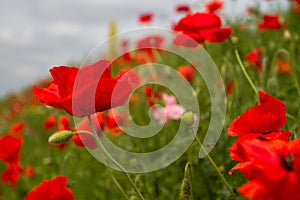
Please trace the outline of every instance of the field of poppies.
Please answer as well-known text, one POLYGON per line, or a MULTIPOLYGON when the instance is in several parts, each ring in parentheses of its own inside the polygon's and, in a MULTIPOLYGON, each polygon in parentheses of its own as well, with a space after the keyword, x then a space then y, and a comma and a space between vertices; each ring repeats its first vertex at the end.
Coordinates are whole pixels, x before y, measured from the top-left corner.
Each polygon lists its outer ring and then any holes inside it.
MULTIPOLYGON (((105 57, 91 56, 81 63, 50 68, 50 76, 33 85, 0 100, 0 168, 1 176, 0 199, 50 200, 67 199, 125 199, 129 200, 176 199, 182 200, 207 199, 300 200, 300 141, 299 137, 300 127, 300 34, 299 30, 300 12, 300 0, 290 0, 288 8, 269 9, 268 13, 262 12, 259 5, 247 8, 246 17, 231 22, 219 14, 224 6, 222 0, 212 0, 200 12, 188 4, 178 5, 174 10, 180 17, 168 29, 171 36, 157 33, 139 35, 135 38, 122 38, 122 34, 108 40, 109 51, 105 57)), ((155 16, 151 13, 142 13, 138 18, 142 25, 148 26, 155 16)))

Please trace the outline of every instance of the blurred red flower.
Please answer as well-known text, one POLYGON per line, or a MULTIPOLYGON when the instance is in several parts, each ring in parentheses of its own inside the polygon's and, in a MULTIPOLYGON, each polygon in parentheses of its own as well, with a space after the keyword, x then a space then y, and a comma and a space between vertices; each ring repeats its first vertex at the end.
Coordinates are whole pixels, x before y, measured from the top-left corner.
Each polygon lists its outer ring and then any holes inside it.
POLYGON ((25 174, 28 178, 32 178, 33 177, 35 173, 35 169, 31 166, 28 166, 25 170, 25 174))
POLYGON ((44 123, 44 127, 46 131, 52 128, 53 128, 56 123, 56 119, 55 116, 51 115, 47 117, 44 123))
POLYGON ((148 104, 150 107, 154 105, 155 101, 161 99, 161 95, 155 91, 150 88, 152 87, 146 86, 144 89, 144 93, 148 104))
MULTIPOLYGON (((96 148, 96 143, 93 137, 93 136, 86 134, 74 134, 72 138, 73 142, 76 146, 83 147, 85 146, 89 148, 89 149, 93 149, 96 148)), ((102 112, 99 112, 92 115, 91 116, 92 122, 96 131, 98 136, 99 136, 100 138, 104 128, 104 116, 102 112)), ((86 117, 79 123, 78 123, 74 129, 74 131, 87 131, 93 134, 93 132, 89 124, 88 118, 86 117)))
POLYGON ((18 163, 14 163, 12 164, 8 164, 6 169, 2 172, 2 182, 4 183, 8 183, 13 188, 15 188, 16 184, 20 178, 20 176, 23 170, 20 164, 18 163))
POLYGON ((129 83, 128 79, 124 76, 118 76, 114 78, 111 77, 110 66, 109 61, 101 60, 96 63, 80 69, 75 67, 67 67, 65 66, 55 67, 50 70, 53 80, 47 88, 39 88, 34 86, 33 90, 34 94, 39 101, 47 105, 62 109, 63 109, 70 114, 77 117, 81 117, 89 115, 109 109, 113 107, 119 106, 125 103, 133 87, 129 83), (119 94, 112 97, 113 94, 119 94))
POLYGON ((294 0, 293 3, 293 12, 296 14, 294 15, 300 16, 300 1, 298 0, 294 0))
POLYGON ((215 12, 223 7, 223 1, 219 0, 213 0, 209 2, 205 5, 205 8, 208 13, 212 13, 215 12))
POLYGON ((260 103, 249 109, 241 115, 235 119, 230 125, 228 129, 228 134, 231 136, 242 136, 248 134, 267 134, 272 132, 276 132, 284 126, 286 119, 286 113, 285 104, 280 100, 273 97, 269 95, 263 91, 259 91, 260 99, 260 103))
POLYGON ((180 4, 176 6, 175 9, 177 13, 186 13, 191 12, 190 6, 187 4, 180 4))
POLYGON ((187 81, 191 82, 193 79, 195 72, 195 71, 194 67, 190 66, 179 66, 177 70, 187 81))
POLYGON ((253 65, 257 67, 258 68, 256 68, 258 72, 262 72, 263 68, 262 57, 262 52, 260 47, 258 47, 256 48, 247 54, 246 59, 246 60, 248 63, 253 65))
POLYGON ((150 49, 154 48, 157 49, 161 48, 164 41, 164 37, 160 35, 151 35, 144 37, 138 40, 137 43, 137 47, 139 50, 143 49, 147 49, 151 48, 150 49))
POLYGON ((0 159, 6 163, 9 164, 19 163, 20 153, 23 141, 23 138, 21 137, 16 138, 9 135, 6 135, 0 138, 0 159))
POLYGON ((164 38, 163 36, 157 35, 149 35, 138 40, 137 42, 137 46, 138 52, 136 60, 139 62, 144 63, 155 62, 156 58, 155 57, 155 53, 154 55, 153 50, 156 50, 158 53, 162 47, 163 44, 165 39, 164 38), (142 62, 141 60, 142 58, 142 62))
POLYGON ((280 22, 279 17, 281 17, 277 14, 273 15, 265 14, 267 15, 263 15, 263 20, 262 22, 258 24, 258 28, 261 30, 278 30, 286 26, 286 22, 280 22))
POLYGON ((21 136, 22 132, 23 131, 25 127, 25 123, 21 121, 22 122, 18 122, 10 126, 9 133, 10 134, 17 137, 21 136))
POLYGON ((234 80, 232 79, 230 80, 229 80, 226 86, 226 95, 228 96, 232 94, 233 92, 234 84, 234 80))
POLYGON ((277 59, 276 62, 278 73, 284 74, 283 73, 291 74, 289 73, 291 73, 290 64, 288 60, 277 59))
POLYGON ((138 19, 140 23, 148 23, 152 22, 153 17, 153 13, 149 12, 144 13, 140 14, 138 19))
POLYGON ((300 139, 289 142, 274 140, 269 142, 265 142, 257 140, 253 141, 247 141, 240 143, 241 147, 240 148, 246 161, 241 163, 244 165, 250 165, 251 167, 241 172, 247 176, 250 171, 251 173, 251 178, 249 182, 238 188, 238 190, 242 196, 250 198, 254 200, 273 199, 282 199, 289 200, 300 199, 300 195, 299 191, 300 185, 300 139))
POLYGON ((25 200, 41 200, 39 199, 48 200, 56 200, 60 199, 67 200, 73 200, 74 198, 72 191, 68 188, 66 186, 67 181, 67 177, 61 176, 57 176, 59 177, 54 178, 49 181, 45 180, 39 184, 39 185, 34 188, 26 195, 25 200))
POLYGON ((68 130, 70 130, 70 121, 68 117, 64 115, 60 115, 62 116, 59 116, 57 126, 57 131, 68 130))
POLYGON ((174 30, 183 33, 178 35, 174 40, 175 45, 190 47, 194 47, 198 45, 198 43, 202 43, 206 40, 212 42, 222 42, 227 39, 230 35, 233 30, 229 27, 221 28, 222 23, 220 18, 216 14, 212 13, 196 13, 192 14, 189 14, 184 17, 174 26, 174 30))
POLYGON ((22 172, 22 167, 19 162, 20 160, 20 153, 23 141, 23 137, 19 136, 18 138, 13 137, 9 135, 6 135, 0 138, 0 159, 7 164, 7 168, 2 172, 2 181, 3 183, 7 183, 11 185, 11 187, 15 187, 16 182, 18 181, 22 172))
POLYGON ((122 117, 120 113, 116 110, 112 110, 114 109, 110 110, 109 110, 105 118, 105 128, 109 129, 112 135, 117 135, 123 132, 122 131, 119 127, 118 129, 118 125, 122 125, 123 123, 122 117))

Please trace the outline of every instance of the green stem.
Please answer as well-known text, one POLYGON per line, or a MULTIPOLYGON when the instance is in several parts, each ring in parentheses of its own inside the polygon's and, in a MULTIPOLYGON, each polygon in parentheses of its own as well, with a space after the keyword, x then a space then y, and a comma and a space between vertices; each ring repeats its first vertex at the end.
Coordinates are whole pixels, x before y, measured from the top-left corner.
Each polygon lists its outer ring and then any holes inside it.
POLYGON ((286 113, 286 117, 295 121, 297 120, 295 117, 288 113, 286 113))
POLYGON ((291 72, 293 73, 291 73, 294 79, 298 95, 300 98, 300 86, 299 81, 297 75, 297 71, 296 64, 297 66, 295 59, 296 61, 296 57, 294 53, 294 44, 291 44, 290 49, 290 55, 289 59, 291 64, 291 72))
POLYGON ((76 134, 86 134, 91 136, 94 137, 94 136, 91 132, 82 130, 77 131, 73 132, 74 136, 76 134))
POLYGON ((234 41, 233 43, 232 38, 230 38, 230 42, 232 43, 234 50, 235 56, 242 71, 245 77, 253 90, 258 97, 258 91, 256 87, 248 74, 242 61, 239 54, 236 44, 234 44, 234 41))
POLYGON ((217 172, 219 177, 220 177, 223 182, 233 198, 235 195, 234 191, 233 190, 228 182, 224 176, 221 172, 212 158, 203 146, 201 142, 198 138, 194 130, 193 129, 191 130, 195 136, 195 138, 200 147, 204 152, 206 154, 209 161, 217 172))
POLYGON ((130 200, 126 193, 121 186, 113 174, 108 167, 107 169, 109 173, 112 178, 112 179, 116 185, 119 190, 122 194, 126 200, 130 200))
POLYGON ((122 165, 120 164, 113 158, 111 156, 105 149, 97 136, 97 133, 94 126, 92 122, 91 116, 88 116, 88 118, 89 124, 94 134, 93 136, 97 144, 97 146, 99 146, 103 149, 105 153, 111 160, 115 165, 117 165, 126 176, 128 179, 132 187, 138 196, 141 200, 145 200, 145 199, 140 192, 134 182, 131 177, 126 171, 122 165))

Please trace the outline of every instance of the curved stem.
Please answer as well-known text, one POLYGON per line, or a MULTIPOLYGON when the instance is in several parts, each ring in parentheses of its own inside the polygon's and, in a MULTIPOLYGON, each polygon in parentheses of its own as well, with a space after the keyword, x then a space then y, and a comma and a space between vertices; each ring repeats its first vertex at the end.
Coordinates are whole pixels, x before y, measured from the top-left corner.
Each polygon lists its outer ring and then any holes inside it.
POLYGON ((238 50, 236 46, 232 40, 232 38, 230 38, 230 41, 233 46, 234 50, 234 53, 240 67, 245 77, 253 90, 258 97, 258 91, 256 87, 248 74, 242 61, 239 54, 238 50))
POLYGON ((295 60, 296 57, 294 51, 294 44, 291 44, 290 47, 290 54, 287 55, 290 55, 289 59, 291 63, 292 76, 293 76, 295 83, 297 92, 299 97, 300 97, 300 86, 299 81, 297 75, 297 71, 296 66, 297 64, 295 60))
POLYGON ((79 130, 81 131, 75 131, 73 132, 74 136, 76 134, 86 134, 91 136, 94 137, 94 136, 91 132, 83 130, 79 130))
POLYGON ((119 163, 113 158, 111 156, 105 149, 103 146, 104 145, 100 142, 98 136, 97 138, 97 133, 94 126, 92 122, 91 116, 88 116, 88 118, 89 124, 94 134, 93 136, 98 146, 102 148, 107 156, 108 156, 113 163, 118 166, 121 171, 126 175, 132 187, 138 196, 141 200, 145 200, 145 199, 140 192, 134 182, 130 176, 126 171, 123 166, 119 163))

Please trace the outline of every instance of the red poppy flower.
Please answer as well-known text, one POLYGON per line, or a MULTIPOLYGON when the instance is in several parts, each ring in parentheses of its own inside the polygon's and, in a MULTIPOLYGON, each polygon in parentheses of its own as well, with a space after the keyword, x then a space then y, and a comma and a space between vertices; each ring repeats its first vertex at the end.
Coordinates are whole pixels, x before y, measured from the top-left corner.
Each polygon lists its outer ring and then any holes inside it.
POLYGON ((105 117, 106 127, 106 128, 110 130, 110 131, 113 135, 117 135, 123 132, 122 131, 122 130, 117 127, 120 127, 118 126, 123 124, 123 122, 121 114, 116 110, 109 110, 107 116, 105 117))
POLYGON ((250 52, 249 53, 246 57, 246 61, 250 64, 251 64, 257 67, 258 68, 256 68, 258 72, 262 72, 263 67, 262 58, 262 52, 260 47, 258 47, 256 48, 250 52))
POLYGON ((68 117, 64 115, 61 115, 60 117, 59 115, 57 127, 57 131, 68 130, 70 130, 70 121, 68 117))
POLYGON ((179 34, 174 40, 175 45, 181 45, 189 47, 195 46, 195 41, 201 43, 206 40, 212 42, 222 42, 227 39, 230 35, 232 30, 231 27, 221 28, 222 23, 220 18, 216 14, 212 13, 196 13, 192 14, 189 14, 181 19, 174 27, 175 31, 181 32, 184 34, 179 34))
POLYGON ((10 127, 9 132, 9 133, 16 136, 20 136, 22 131, 23 131, 25 127, 25 123, 23 122, 19 122, 14 124, 10 127))
POLYGON ((158 35, 150 35, 148 36, 143 38, 139 40, 138 40, 137 44, 137 48, 140 50, 141 49, 146 49, 153 48, 157 49, 161 48, 164 41, 164 38, 162 36, 158 35))
POLYGON ((140 23, 148 23, 152 22, 153 16, 154 15, 150 12, 146 12, 148 13, 144 13, 140 14, 138 19, 140 23))
POLYGON ((155 62, 155 56, 153 53, 153 51, 154 49, 159 52, 162 47, 163 43, 165 39, 162 36, 158 35, 149 35, 149 36, 142 38, 137 41, 137 48, 139 52, 138 52, 136 60, 139 62, 140 58, 141 60, 140 56, 143 56, 144 61, 140 61, 140 63, 144 63, 155 62))
POLYGON ((5 162, 9 164, 11 164, 18 163, 19 161, 20 153, 23 141, 23 138, 21 137, 15 138, 9 135, 6 135, 0 138, 0 159, 5 162))
POLYGON ((31 166, 28 166, 25 170, 25 174, 28 178, 32 178, 33 177, 35 173, 35 169, 31 166))
POLYGON ((277 132, 278 130, 284 126, 286 119, 286 111, 285 106, 283 102, 267 94, 263 91, 259 91, 260 99, 260 105, 256 105, 245 112, 234 120, 231 124, 228 129, 228 134, 231 136, 241 136, 247 134, 253 134, 258 133, 265 134, 273 132, 277 132))
POLYGON ((144 89, 144 94, 145 92, 147 102, 150 107, 153 106, 155 101, 159 99, 161 99, 161 95, 157 93, 158 92, 152 90, 151 87, 147 86, 144 89))
POLYGON ((232 79, 228 81, 226 88, 226 95, 228 96, 232 94, 233 93, 234 83, 234 79, 233 81, 232 79))
MULTIPOLYGON (((279 140, 275 140, 268 142, 264 142, 256 140, 254 141, 246 141, 240 144, 246 161, 252 165, 251 170, 252 176, 249 182, 239 188, 238 191, 244 196, 254 200, 273 199, 284 199, 289 200, 300 199, 299 186, 300 188, 300 139, 290 142, 286 142, 279 140)), ((251 171, 249 170, 245 172, 251 171)))
POLYGON ((54 127, 55 123, 56 123, 56 119, 55 116, 53 116, 51 115, 47 117, 44 123, 44 127, 46 131, 54 127))
POLYGON ((11 112, 15 113, 19 113, 22 109, 23 108, 23 104, 20 102, 14 102, 10 105, 11 111, 11 112))
POLYGON ((214 28, 200 31, 204 39, 209 41, 212 42, 218 43, 219 42, 225 41, 230 36, 231 32, 231 28, 229 27, 226 27, 222 28, 214 28))
MULTIPOLYGON (((121 62, 128 61, 130 62, 131 60, 131 55, 129 51, 129 40, 127 39, 122 39, 121 42, 121 47, 120 45, 122 54, 121 58, 120 56, 121 62)), ((118 59, 116 60, 114 60, 113 63, 117 62, 120 60, 118 59)))
POLYGON ((289 74, 291 73, 290 64, 288 60, 277 59, 276 62, 278 73, 282 74, 285 73, 289 74))
MULTIPOLYGON (((93 149, 97 147, 96 143, 94 139, 91 135, 85 134, 75 134, 77 135, 73 135, 72 139, 74 144, 77 146, 82 147, 86 146, 87 147, 90 149, 93 149)), ((99 137, 100 137, 104 128, 104 117, 102 112, 97 112, 99 113, 96 113, 91 116, 92 122, 97 133, 99 137)), ((88 119, 86 116, 80 123, 76 125, 75 130, 76 131, 87 131, 93 133, 93 132, 89 124, 88 119)))
MULTIPOLYGON (((248 134, 238 138, 233 145, 229 148, 230 152, 230 156, 232 160, 243 161, 245 161, 245 159, 243 156, 242 151, 238 148, 240 147, 240 143, 242 143, 245 141, 258 140, 263 141, 280 140, 284 141, 288 141, 291 134, 289 131, 276 131, 278 132, 273 132, 266 134, 248 134)), ((234 171, 236 170, 234 169, 233 168, 230 172, 230 174, 234 171)))
POLYGON ((177 5, 175 9, 177 13, 183 13, 181 12, 186 13, 191 12, 190 6, 186 4, 179 4, 181 5, 177 5))
POLYGON ((294 0, 293 3, 292 7, 293 9, 294 14, 295 12, 295 15, 300 16, 300 1, 298 0, 294 0))
POLYGON ((16 163, 12 164, 8 164, 7 168, 3 171, 2 176, 2 182, 5 183, 10 184, 11 187, 14 188, 19 179, 23 169, 22 168, 19 163, 16 163))
POLYGON ((223 7, 223 1, 217 0, 213 0, 209 2, 205 5, 205 8, 208 13, 212 13, 215 12, 223 7))
POLYGON ((72 191, 68 188, 66 187, 67 177, 61 176, 57 176, 59 177, 54 178, 49 181, 45 180, 38 185, 38 186, 34 188, 26 195, 25 200, 37 200, 41 199, 46 200, 53 200, 58 199, 69 200, 73 200, 74 198, 72 191))
POLYGON ((109 61, 101 60, 98 62, 81 69, 73 67, 67 67, 63 66, 51 68, 50 72, 54 79, 47 88, 39 88, 34 86, 33 90, 34 94, 39 101, 47 105, 62 109, 63 109, 70 114, 77 117, 81 117, 89 115, 109 109, 113 107, 119 106, 125 103, 133 87, 129 83, 127 77, 123 76, 118 76, 114 78, 111 77, 109 61), (113 93, 118 95, 113 95, 113 93))
POLYGON ((190 82, 192 81, 194 76, 195 70, 192 66, 179 66, 177 70, 184 78, 190 82))
POLYGON ((258 24, 258 28, 261 30, 277 30, 281 29, 286 26, 286 22, 282 23, 279 20, 279 15, 275 14, 277 15, 271 15, 265 14, 267 15, 263 15, 263 20, 262 22, 258 24))

